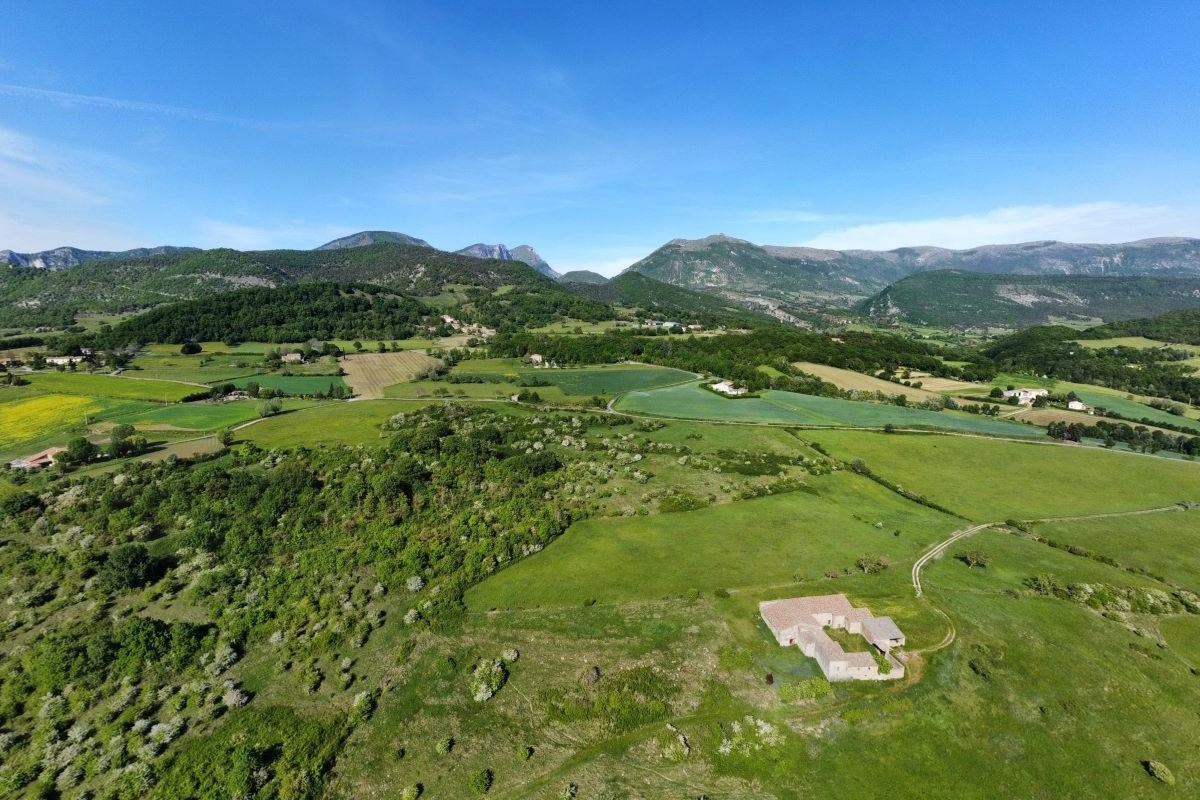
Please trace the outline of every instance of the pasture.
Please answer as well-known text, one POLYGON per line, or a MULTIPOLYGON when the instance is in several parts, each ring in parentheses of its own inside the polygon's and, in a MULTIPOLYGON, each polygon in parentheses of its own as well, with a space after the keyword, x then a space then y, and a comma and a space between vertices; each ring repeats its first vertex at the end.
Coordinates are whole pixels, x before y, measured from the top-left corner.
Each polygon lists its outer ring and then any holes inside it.
POLYGON ((1200 500, 1200 464, 1090 448, 1035 442, 1026 443, 932 434, 889 434, 861 431, 809 430, 800 433, 803 438, 820 444, 834 456, 843 460, 862 459, 873 472, 974 520, 991 521, 1130 511, 1171 504, 1187 499, 1200 500))
POLYGON ((536 380, 543 381, 559 388, 564 395, 588 397, 659 388, 693 380, 696 376, 685 371, 658 366, 628 363, 571 368, 534 368, 518 359, 472 359, 460 363, 453 372, 459 375, 476 375, 486 377, 501 376, 511 383, 536 380))
POLYGON ((1034 427, 956 412, 935 412, 880 403, 860 402, 770 390, 763 392, 760 397, 730 399, 701 388, 697 382, 647 392, 633 391, 619 399, 615 408, 628 413, 701 420, 825 427, 882 427, 889 424, 904 428, 936 428, 1000 436, 1031 438, 1043 436, 1044 432, 1034 427))
POLYGON ((1065 546, 1075 546, 1096 555, 1114 559, 1124 566, 1145 571, 1158 578, 1200 593, 1200 510, 1178 511, 1090 520, 1038 523, 1032 528, 1038 536, 1065 546))
POLYGON ((188 397, 207 392, 208 387, 171 381, 146 380, 142 379, 80 372, 34 372, 23 376, 34 386, 41 390, 54 393, 104 397, 167 403, 178 402, 188 397))
POLYGON ((364 398, 382 398, 386 387, 412 380, 420 373, 440 364, 440 360, 415 351, 382 353, 364 353, 348 355, 342 360, 342 367, 346 373, 345 380, 357 396, 364 398))
MULTIPOLYGON (((212 431, 238 424, 257 418, 261 402, 253 399, 218 403, 204 402, 171 405, 120 417, 117 422, 132 424, 139 428, 148 430, 168 428, 199 431, 212 431)), ((284 409, 289 410, 306 407, 314 401, 284 400, 284 409)))
POLYGON ((292 395, 308 395, 327 392, 331 386, 345 387, 346 383, 341 376, 318 376, 267 374, 238 379, 231 381, 237 388, 244 388, 251 383, 256 383, 260 386, 292 395))
POLYGON ((357 400, 352 402, 339 401, 300 408, 258 421, 237 431, 235 435, 237 441, 249 441, 265 448, 307 447, 325 445, 378 443, 381 437, 381 425, 397 413, 420 408, 429 403, 421 401, 386 400, 357 400))
MULTIPOLYGON (((467 594, 471 610, 576 604, 590 597, 608 603, 680 596, 692 588, 707 593, 717 589, 747 591, 755 587, 767 587, 780 596, 796 590, 795 582, 816 582, 822 591, 841 591, 843 578, 831 581, 823 577, 827 570, 856 572, 854 560, 866 553, 878 553, 897 561, 912 561, 928 546, 963 523, 958 520, 907 501, 867 479, 844 472, 808 481, 811 489, 685 512, 626 518, 592 519, 577 524, 543 552, 502 571, 467 594)), ((876 584, 900 595, 908 581, 907 570, 897 569, 879 577, 876 584)))

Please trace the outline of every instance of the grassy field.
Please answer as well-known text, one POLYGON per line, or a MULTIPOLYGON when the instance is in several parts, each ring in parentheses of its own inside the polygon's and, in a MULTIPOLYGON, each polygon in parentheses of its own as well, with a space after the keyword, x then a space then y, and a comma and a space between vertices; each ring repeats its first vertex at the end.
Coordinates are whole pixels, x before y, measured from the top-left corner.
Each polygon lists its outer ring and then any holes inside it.
POLYGON ((455 374, 489 376, 501 375, 513 382, 535 379, 547 382, 560 388, 564 394, 576 396, 611 395, 630 391, 654 389, 691 380, 694 376, 690 373, 669 368, 636 364, 617 364, 565 369, 535 369, 517 359, 480 359, 464 361, 455 370, 455 374))
POLYGON ((1030 437, 1042 436, 1044 432, 1033 427, 955 412, 934 412, 883 404, 860 402, 768 390, 756 398, 728 399, 703 389, 696 382, 647 392, 631 392, 620 399, 615 407, 622 411, 660 416, 738 422, 840 427, 880 427, 890 424, 900 427, 928 427, 1003 436, 1030 437))
POLYGON ((439 360, 418 352, 406 351, 383 353, 365 353, 346 356, 341 364, 346 373, 345 381, 354 391, 356 395, 365 398, 383 398, 385 387, 412 380, 421 372, 439 364, 439 360))
POLYGON ((815 363, 798 362, 793 365, 806 373, 820 378, 842 389, 875 392, 881 392, 887 395, 903 395, 916 402, 942 397, 938 392, 921 389, 916 389, 853 371, 815 363))
MULTIPOLYGON (((575 526, 537 558, 526 560, 498 574, 468 594, 468 604, 473 610, 575 604, 589 598, 610 602, 679 596, 691 589, 703 591, 779 586, 775 593, 797 592, 796 581, 813 582, 817 590, 840 591, 841 581, 822 578, 826 570, 853 569, 856 558, 871 551, 898 560, 915 560, 919 552, 962 522, 906 501, 864 478, 843 473, 812 480, 813 493, 802 491, 682 513, 629 518, 588 520, 575 526)), ((899 594, 908 577, 905 570, 888 571, 878 582, 899 594)))
POLYGON ((208 387, 168 381, 147 380, 117 376, 63 372, 37 372, 24 376, 33 386, 48 392, 168 403, 177 402, 189 396, 206 392, 208 387))
MULTIPOLYGON (((260 401, 242 400, 224 403, 193 403, 172 405, 123 416, 116 421, 131 424, 144 429, 152 429, 163 426, 180 429, 200 431, 213 431, 257 418, 260 401)), ((285 411, 308 407, 316 401, 288 399, 284 401, 285 411)))
POLYGON ((1034 529, 1038 536, 1066 545, 1081 547, 1097 555, 1110 557, 1129 567, 1146 570, 1152 575, 1200 593, 1200 513, 1194 510, 1093 520, 1036 524, 1034 529))
MULTIPOLYGON (((386 398, 399 399, 455 398, 453 397, 493 400, 508 400, 511 396, 527 390, 512 383, 452 383, 445 381, 414 381, 390 386, 383 391, 386 398)), ((528 391, 535 391, 545 402, 567 402, 567 396, 556 386, 531 387, 528 391)))
POLYGON ((1200 356, 1200 347, 1193 345, 1170 343, 1139 336, 1130 336, 1093 340, 1077 340, 1078 344, 1091 349, 1103 349, 1117 347, 1126 347, 1138 349, 1147 349, 1166 348, 1186 350, 1200 356))
POLYGON ((135 358, 124 374, 131 377, 210 384, 247 376, 266 371, 259 358, 215 357, 210 354, 187 356, 142 354, 135 358))
POLYGON ((338 402, 307 407, 262 420, 240 430, 236 435, 237 441, 250 441, 266 448, 277 447, 329 445, 343 443, 377 443, 380 438, 380 425, 397 413, 422 407, 428 402, 393 400, 364 400, 351 402, 338 402))
POLYGON ((231 382, 236 386, 243 389, 248 383, 256 383, 260 386, 283 392, 287 394, 300 395, 313 394, 319 392, 326 392, 331 385, 345 387, 346 383, 341 376, 314 376, 267 374, 238 379, 231 382))
POLYGON ((832 455, 847 460, 862 459, 872 470, 907 489, 925 496, 971 519, 983 521, 1129 511, 1200 498, 1200 464, 1086 448, 938 435, 892 435, 862 431, 803 431, 803 438, 822 444, 832 455))
POLYGON ((95 398, 54 394, 47 394, 25 399, 7 402, 0 406, 3 422, 0 426, 0 448, 35 439, 49 432, 70 426, 82 424, 91 416, 103 410, 104 406, 95 398))

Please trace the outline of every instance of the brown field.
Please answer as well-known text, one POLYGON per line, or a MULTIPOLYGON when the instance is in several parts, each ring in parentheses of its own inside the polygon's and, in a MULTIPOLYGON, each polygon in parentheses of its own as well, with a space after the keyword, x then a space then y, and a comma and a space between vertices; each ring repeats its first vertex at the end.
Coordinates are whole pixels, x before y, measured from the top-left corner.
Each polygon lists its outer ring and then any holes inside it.
POLYGON ((949 393, 986 394, 990 387, 985 385, 947 378, 935 377, 923 372, 914 371, 910 372, 912 381, 921 381, 924 389, 941 394, 949 393))
MULTIPOLYGON (((1082 412, 1051 408, 1034 408, 1023 405, 1020 410, 1014 410, 1001 404, 1001 416, 1007 418, 1020 421, 1027 421, 1039 426, 1046 426, 1052 422, 1079 423, 1090 426, 1095 426, 1101 420, 1112 423, 1122 422, 1082 412)), ((1159 430, 1166 434, 1179 435, 1178 432, 1163 428, 1126 421, 1127 424, 1143 427, 1150 431, 1159 430)))
POLYGON ((384 397, 383 389, 388 386, 412 380, 423 370, 440 362, 436 359, 422 353, 410 351, 381 353, 362 353, 344 356, 342 365, 346 373, 344 380, 359 397, 376 399, 384 397))
MULTIPOLYGON (((878 391, 888 395, 904 395, 910 400, 918 402, 931 399, 940 399, 941 395, 935 391, 913 388, 849 370, 807 362, 797 362, 792 365, 805 372, 816 376, 845 390, 878 391)), ((914 373, 914 379, 928 383, 928 378, 916 378, 914 373)))

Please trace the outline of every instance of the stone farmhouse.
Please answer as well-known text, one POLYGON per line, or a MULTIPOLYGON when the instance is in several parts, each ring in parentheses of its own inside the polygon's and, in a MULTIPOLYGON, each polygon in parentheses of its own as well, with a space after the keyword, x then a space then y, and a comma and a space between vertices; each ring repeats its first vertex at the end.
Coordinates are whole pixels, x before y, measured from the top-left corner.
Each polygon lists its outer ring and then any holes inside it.
POLYGON ((1011 398, 1015 397, 1019 405, 1032 405, 1037 398, 1049 395, 1048 390, 1039 388, 1020 388, 1003 392, 1004 398, 1011 398))
POLYGON ((66 448, 60 447, 52 447, 37 453, 8 462, 11 469, 39 470, 51 466, 55 463, 56 456, 66 451, 66 448))
POLYGON ((843 594, 835 594, 765 601, 759 604, 760 614, 781 646, 798 646, 806 656, 814 658, 829 681, 860 680, 894 680, 904 676, 904 666, 891 655, 892 650, 905 644, 905 636, 890 617, 874 617, 868 608, 855 608, 843 594), (887 673, 882 672, 874 654, 870 652, 848 652, 825 632, 825 628, 843 629, 852 634, 859 634, 882 655, 891 668, 887 673))

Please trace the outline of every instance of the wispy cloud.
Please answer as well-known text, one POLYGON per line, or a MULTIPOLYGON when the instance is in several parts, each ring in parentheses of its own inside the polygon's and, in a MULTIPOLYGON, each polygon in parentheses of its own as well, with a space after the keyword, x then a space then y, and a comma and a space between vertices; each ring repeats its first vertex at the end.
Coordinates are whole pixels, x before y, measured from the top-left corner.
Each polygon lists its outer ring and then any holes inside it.
POLYGON ((114 208, 98 164, 112 169, 114 162, 100 154, 79 152, 5 128, 0 128, 0 225, 0 247, 29 252, 70 244, 96 249, 122 249, 140 244, 121 223, 113 223, 105 217, 114 208), (79 175, 88 175, 86 182, 79 175))
POLYGON ((4 95, 52 102, 61 106, 67 107, 80 105, 208 122, 223 123, 251 126, 259 126, 263 124, 258 121, 185 107, 166 104, 151 103, 120 98, 64 92, 33 87, 0 83, 0 95, 4 95))
POLYGON ((1113 243, 1159 236, 1200 235, 1200 208, 1163 205, 1143 205, 1104 201, 1059 206, 1053 205, 1016 206, 1001 208, 982 213, 927 219, 878 222, 828 230, 801 243, 807 246, 836 249, 890 249, 906 246, 929 245, 960 249, 987 244, 1002 244, 1051 239, 1063 241, 1113 243))

